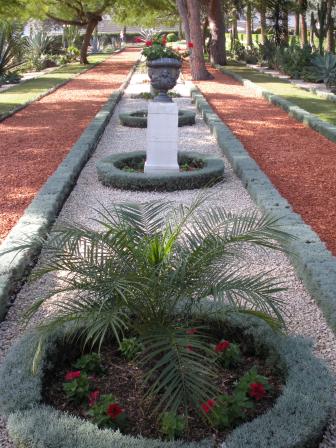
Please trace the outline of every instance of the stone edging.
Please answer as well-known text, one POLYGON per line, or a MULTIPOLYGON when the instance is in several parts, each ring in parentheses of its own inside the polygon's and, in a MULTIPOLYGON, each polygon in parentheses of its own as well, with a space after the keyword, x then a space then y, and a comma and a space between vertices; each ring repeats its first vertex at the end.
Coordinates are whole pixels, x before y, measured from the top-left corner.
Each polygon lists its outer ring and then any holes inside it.
POLYGON ((296 240, 289 243, 289 255, 298 275, 321 308, 331 328, 336 332, 336 257, 331 254, 315 232, 303 220, 300 215, 294 212, 287 200, 283 198, 271 182, 241 143, 213 110, 197 87, 191 83, 191 95, 206 122, 217 139, 218 145, 228 159, 237 175, 241 180, 253 199, 259 207, 277 217, 281 217, 284 230, 295 236, 296 240))
MULTIPOLYGON (((73 80, 80 75, 94 68, 100 64, 105 61, 101 61, 91 65, 87 68, 80 72, 76 74, 72 77, 51 88, 32 99, 16 107, 10 111, 0 115, 0 123, 13 115, 18 112, 24 109, 31 104, 54 92, 68 83, 73 80)), ((112 52, 111 55, 114 54, 119 53, 125 49, 119 49, 112 52)), ((28 79, 21 83, 21 85, 31 80, 41 78, 39 77, 28 79)), ((63 68, 65 65, 62 66, 57 68, 63 68)))
MULTIPOLYGON (((17 223, 10 232, 0 246, 0 254, 11 250, 28 238, 44 236, 51 226, 72 189, 83 167, 96 147, 115 108, 122 96, 136 68, 137 61, 118 90, 114 91, 106 103, 96 115, 53 174, 48 179, 38 192, 17 223)), ((11 296, 20 285, 31 268, 38 253, 29 251, 7 253, 0 256, 0 322, 5 317, 11 296)))
POLYGON ((231 77, 240 82, 245 86, 253 90, 257 97, 262 97, 266 99, 271 103, 281 108, 288 113, 288 115, 303 123, 330 140, 336 143, 336 126, 322 120, 315 115, 310 113, 291 102, 259 86, 253 82, 240 76, 221 66, 217 65, 215 67, 223 73, 231 77))

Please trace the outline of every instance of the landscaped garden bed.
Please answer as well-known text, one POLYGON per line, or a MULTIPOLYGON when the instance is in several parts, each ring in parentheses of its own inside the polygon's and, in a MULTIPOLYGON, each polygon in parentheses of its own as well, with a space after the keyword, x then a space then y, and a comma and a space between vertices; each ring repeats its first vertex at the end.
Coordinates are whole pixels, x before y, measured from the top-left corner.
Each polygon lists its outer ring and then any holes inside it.
MULTIPOLYGON (((145 128, 147 125, 147 117, 148 113, 147 110, 137 110, 139 111, 121 113, 119 116, 120 121, 124 126, 145 128)), ((178 117, 178 126, 180 127, 195 124, 195 112, 187 110, 179 110, 178 117)))

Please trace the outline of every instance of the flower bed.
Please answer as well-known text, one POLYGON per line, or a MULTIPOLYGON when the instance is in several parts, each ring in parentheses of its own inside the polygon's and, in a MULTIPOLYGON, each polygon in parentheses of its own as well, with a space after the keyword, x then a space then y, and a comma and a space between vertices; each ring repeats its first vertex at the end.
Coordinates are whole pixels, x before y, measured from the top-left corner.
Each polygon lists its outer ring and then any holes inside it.
MULTIPOLYGON (((119 118, 122 125, 130 127, 134 127, 145 128, 147 127, 147 117, 148 113, 147 110, 138 110, 138 111, 119 114, 119 118)), ((180 127, 195 124, 195 117, 196 113, 192 111, 186 110, 179 110, 178 115, 178 126, 180 127)))
MULTIPOLYGON (((273 408, 257 418, 233 430, 226 440, 226 448, 255 447, 294 448, 315 446, 321 435, 333 403, 332 394, 333 382, 328 371, 322 363, 312 356, 310 346, 301 339, 277 335, 267 326, 254 318, 230 317, 231 334, 238 333, 247 340, 254 340, 254 347, 259 354, 268 353, 269 360, 276 363, 286 374, 286 384, 281 396, 277 400, 273 408)), ((50 362, 57 352, 57 341, 61 335, 51 337, 42 354, 42 363, 35 376, 31 373, 31 369, 36 343, 35 335, 29 332, 13 347, 0 371, 0 388, 3 392, 0 398, 0 411, 9 417, 8 426, 9 434, 18 445, 36 448, 41 446, 70 448, 109 447, 122 448, 131 447, 138 448, 147 447, 154 448, 178 447, 182 448, 207 447, 213 446, 211 442, 205 440, 201 442, 169 442, 131 437, 109 429, 101 430, 96 425, 59 411, 41 403, 43 378, 46 367, 50 368, 50 362)))
POLYGON ((171 173, 156 175, 137 172, 128 172, 122 169, 125 163, 139 163, 144 159, 146 155, 144 151, 136 151, 126 153, 116 154, 107 157, 97 163, 97 167, 98 177, 102 184, 107 186, 111 186, 123 189, 138 190, 158 190, 169 191, 200 188, 203 186, 208 186, 222 179, 224 170, 224 164, 222 159, 210 155, 206 155, 194 152, 189 152, 183 151, 179 153, 180 160, 180 164, 183 165, 185 159, 197 159, 203 162, 204 166, 202 168, 191 171, 185 171, 177 173, 171 173))

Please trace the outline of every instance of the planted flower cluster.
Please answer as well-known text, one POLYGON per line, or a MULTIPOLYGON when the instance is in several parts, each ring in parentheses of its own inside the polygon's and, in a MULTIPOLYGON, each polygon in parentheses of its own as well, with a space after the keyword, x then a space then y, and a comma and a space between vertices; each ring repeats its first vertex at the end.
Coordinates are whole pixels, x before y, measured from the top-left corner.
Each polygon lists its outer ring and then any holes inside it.
POLYGON ((166 34, 162 36, 154 36, 150 39, 145 39, 139 36, 135 38, 135 43, 144 43, 145 47, 142 52, 145 57, 149 60, 153 60, 161 58, 171 58, 180 59, 189 56, 193 46, 192 42, 187 42, 187 48, 182 49, 178 47, 174 48, 167 46, 167 39, 166 34))

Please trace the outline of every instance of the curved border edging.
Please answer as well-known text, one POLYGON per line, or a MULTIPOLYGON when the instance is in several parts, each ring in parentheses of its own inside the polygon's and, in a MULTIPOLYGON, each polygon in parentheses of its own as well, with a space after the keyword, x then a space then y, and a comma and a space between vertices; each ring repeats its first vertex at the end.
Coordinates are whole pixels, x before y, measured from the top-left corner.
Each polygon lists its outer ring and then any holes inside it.
POLYGON ((123 94, 139 62, 137 60, 118 90, 114 91, 110 97, 83 132, 54 173, 47 180, 38 192, 19 220, 9 233, 0 246, 0 323, 4 318, 10 305, 9 299, 31 268, 40 249, 36 252, 26 251, 18 253, 13 252, 2 256, 1 253, 10 250, 26 238, 36 236, 43 236, 51 226, 71 191, 83 167, 98 144, 107 124, 123 94))
POLYGON ((310 113, 291 102, 257 85, 253 82, 238 75, 223 67, 224 66, 215 65, 216 68, 223 73, 233 78, 254 91, 257 97, 263 97, 271 103, 281 108, 288 113, 288 115, 308 126, 330 140, 336 143, 336 125, 332 125, 332 124, 322 120, 315 115, 310 113))
MULTIPOLYGON (((325 364, 313 356, 310 343, 299 337, 289 337, 275 333, 265 324, 254 318, 234 315, 229 316, 230 328, 238 328, 240 336, 249 339, 254 338, 257 353, 264 353, 265 349, 271 351, 268 355, 279 367, 287 371, 285 384, 282 395, 277 399, 273 407, 264 414, 247 423, 243 424, 232 431, 222 446, 226 448, 306 448, 316 446, 316 442, 320 439, 334 403, 333 393, 334 381, 325 364)), ((41 446, 71 448, 89 448, 94 445, 98 448, 177 448, 211 447, 214 443, 206 440, 202 442, 166 442, 150 439, 135 438, 109 430, 100 430, 94 425, 63 413, 49 406, 40 404, 43 370, 43 363, 47 362, 46 353, 53 354, 56 339, 63 336, 62 332, 53 335, 41 354, 42 363, 34 376, 31 372, 31 365, 37 343, 36 333, 28 332, 12 347, 0 369, 0 388, 3 392, 0 397, 0 409, 3 415, 9 418, 7 427, 11 438, 20 445, 36 448, 41 446)))
MULTIPOLYGON (((127 127, 146 128, 147 126, 147 115, 143 116, 137 116, 133 114, 137 113, 141 113, 146 114, 148 110, 142 109, 138 110, 120 113, 119 116, 119 120, 122 125, 127 127)), ((190 126, 195 124, 196 113, 192 111, 185 109, 178 109, 178 127, 190 126)))
MULTIPOLYGON (((52 87, 34 98, 24 103, 19 105, 12 110, 4 113, 0 115, 0 123, 12 116, 18 112, 24 109, 33 103, 54 92, 68 83, 80 75, 83 74, 101 64, 105 60, 89 65, 91 66, 69 78, 57 85, 52 87)), ((119 53, 125 49, 118 49, 114 51, 109 54, 111 55, 119 53)), ((19 85, 24 84, 34 79, 38 79, 39 77, 31 78, 24 81, 19 85)), ((66 66, 66 64, 56 68, 61 68, 66 66)), ((108 59, 109 56, 105 58, 108 59)))
POLYGON ((115 164, 126 159, 135 158, 142 158, 146 156, 146 151, 135 151, 131 152, 114 154, 104 158, 96 163, 97 172, 99 181, 105 186, 131 190, 164 191, 189 190, 206 186, 223 178, 224 170, 224 163, 221 158, 216 157, 211 154, 206 154, 190 151, 179 151, 179 156, 183 156, 193 158, 199 158, 205 163, 204 167, 194 171, 173 173, 168 172, 164 174, 152 174, 133 172, 126 172, 116 167, 115 164))
POLYGON ((201 113, 212 132, 216 137, 219 146, 231 164, 233 169, 258 206, 277 217, 281 217, 284 230, 296 236, 296 240, 289 243, 289 255, 298 275, 320 307, 330 327, 336 332, 336 259, 326 247, 317 234, 311 227, 304 222, 300 215, 294 212, 287 200, 283 198, 264 172, 260 168, 241 143, 213 110, 197 87, 191 83, 191 95, 201 113))

